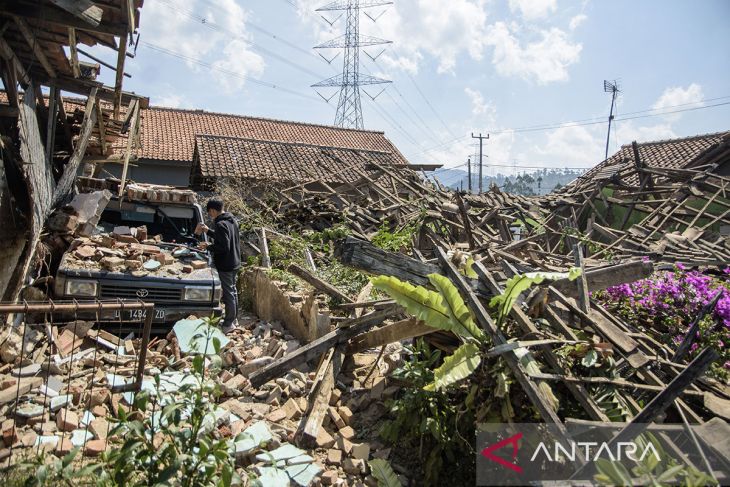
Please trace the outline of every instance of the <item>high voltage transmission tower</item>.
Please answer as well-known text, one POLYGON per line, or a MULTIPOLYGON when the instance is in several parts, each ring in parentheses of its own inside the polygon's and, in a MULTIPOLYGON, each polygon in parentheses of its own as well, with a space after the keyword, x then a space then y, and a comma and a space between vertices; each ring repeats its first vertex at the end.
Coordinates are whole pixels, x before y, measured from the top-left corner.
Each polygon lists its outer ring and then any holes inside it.
MULTIPOLYGON (((339 99, 334 124, 341 127, 363 129, 364 127, 360 97, 360 86, 384 84, 392 82, 373 76, 360 74, 359 58, 360 48, 391 43, 391 41, 360 34, 359 29, 359 13, 361 9, 389 5, 394 2, 381 0, 336 0, 317 9, 316 12, 331 12, 344 11, 345 19, 345 34, 319 45, 314 49, 344 49, 344 53, 342 73, 312 85, 313 88, 334 87, 339 87, 339 99)), ((379 16, 374 17, 364 13, 374 22, 379 16)), ((328 102, 334 95, 327 98, 316 92, 328 102)), ((337 56, 331 59, 321 56, 331 63, 337 56)), ((339 17, 331 22, 324 18, 331 26, 339 17)), ((379 94, 372 96, 364 90, 374 100, 379 94)), ((373 59, 377 58, 380 54, 374 56, 367 55, 373 59)))

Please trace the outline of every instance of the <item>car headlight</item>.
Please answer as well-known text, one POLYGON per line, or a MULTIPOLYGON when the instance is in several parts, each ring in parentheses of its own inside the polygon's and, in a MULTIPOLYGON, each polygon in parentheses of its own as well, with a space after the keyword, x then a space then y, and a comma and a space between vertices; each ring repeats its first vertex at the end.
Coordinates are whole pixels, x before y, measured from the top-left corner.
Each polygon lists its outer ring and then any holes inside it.
POLYGON ((98 282, 93 280, 67 279, 65 285, 65 295, 71 296, 92 297, 97 297, 98 282))
POLYGON ((222 295, 222 289, 219 284, 219 286, 216 286, 213 295, 213 299, 214 301, 218 301, 221 299, 222 295))
POLYGON ((184 300, 197 301, 211 301, 212 299, 213 290, 212 287, 204 286, 186 286, 184 292, 184 300))

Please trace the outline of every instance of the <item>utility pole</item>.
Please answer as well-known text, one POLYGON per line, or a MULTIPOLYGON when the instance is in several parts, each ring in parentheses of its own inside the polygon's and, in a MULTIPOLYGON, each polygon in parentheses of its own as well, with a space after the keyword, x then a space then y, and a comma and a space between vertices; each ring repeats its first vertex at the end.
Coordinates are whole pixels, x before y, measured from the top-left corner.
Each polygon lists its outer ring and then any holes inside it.
POLYGON ((608 81, 604 79, 604 92, 612 92, 612 99, 609 118, 608 121, 608 129, 606 146, 604 159, 608 159, 609 144, 610 138, 611 126, 613 118, 613 112, 616 95, 620 92, 618 82, 614 80, 613 82, 608 81))
POLYGON ((473 132, 470 136, 474 139, 479 139, 479 185, 478 185, 480 195, 483 191, 483 139, 489 139, 489 133, 485 137, 480 133, 476 137, 473 132))
POLYGON ((468 191, 471 195, 472 191, 472 180, 471 163, 471 159, 470 156, 467 160, 468 172, 468 191))

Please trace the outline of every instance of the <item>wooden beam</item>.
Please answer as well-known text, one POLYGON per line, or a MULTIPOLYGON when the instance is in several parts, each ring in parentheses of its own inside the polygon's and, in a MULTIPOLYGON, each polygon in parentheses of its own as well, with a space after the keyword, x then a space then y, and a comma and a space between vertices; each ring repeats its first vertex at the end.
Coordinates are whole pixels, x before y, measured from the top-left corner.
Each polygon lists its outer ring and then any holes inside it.
POLYGON ((345 303, 352 303, 355 301, 334 286, 318 278, 306 270, 295 264, 292 264, 286 269, 291 273, 299 277, 311 285, 316 289, 327 294, 332 297, 340 300, 345 303))
POLYGON ((74 78, 80 78, 81 74, 79 65, 78 54, 76 47, 77 42, 75 29, 69 26, 68 32, 70 55, 71 56, 70 63, 71 67, 74 78))
POLYGON ((104 120, 102 111, 98 97, 96 98, 95 108, 97 116, 97 120, 99 129, 99 133, 100 143, 102 155, 106 156, 107 152, 106 133, 104 120))
POLYGON ((89 0, 49 0, 51 3, 75 16, 91 26, 95 27, 100 25, 104 13, 102 9, 89 0))
POLYGON ((414 318, 409 318, 391 324, 385 325, 375 330, 366 333, 352 339, 348 351, 350 353, 355 353, 407 339, 426 335, 435 332, 435 329, 414 318))
POLYGON ((63 174, 58 182, 54 193, 53 206, 57 205, 63 201, 72 191, 80 163, 84 157, 93 128, 96 123, 97 113, 95 109, 97 90, 93 89, 88 98, 86 103, 84 116, 79 134, 73 154, 65 166, 63 174))
POLYGON ((12 48, 2 36, 0 36, 0 54, 6 61, 8 65, 8 69, 14 69, 14 79, 18 80, 25 89, 30 83, 30 77, 12 48))
POLYGON ((50 78, 55 78, 56 74, 55 70, 46 56, 37 38, 33 33, 27 23, 21 18, 15 15, 13 18, 18 28, 26 40, 35 56, 46 71, 50 78))
POLYGON ((118 195, 120 198, 124 190, 130 157, 131 155, 132 147, 135 137, 135 133, 138 127, 139 103, 135 101, 130 108, 132 111, 132 117, 130 126, 127 132, 127 142, 125 150, 121 179, 118 195))
MULTIPOLYGON (((128 27, 125 22, 104 22, 102 17, 102 21, 97 25, 93 25, 88 22, 65 10, 56 8, 49 8, 46 6, 41 6, 36 2, 31 2, 15 0, 0 0, 0 11, 9 15, 15 15, 26 18, 56 24, 65 28, 70 27, 86 31, 116 36, 125 35, 128 31, 128 27)), ((75 3, 75 0, 68 0, 69 3, 75 3)))
POLYGON ((316 440, 319 435, 321 427, 328 410, 331 393, 335 386, 335 380, 341 368, 344 358, 344 354, 339 346, 326 353, 314 382, 318 386, 313 388, 309 397, 310 409, 306 417, 302 419, 303 423, 299 439, 302 446, 313 447, 316 445, 316 440))
POLYGON ((587 281, 585 274, 585 268, 583 256, 582 246, 578 244, 573 247, 575 258, 575 265, 579 268, 581 272, 577 279, 578 304, 584 313, 588 313, 590 309, 589 293, 587 281))
POLYGON ((122 101, 122 88, 127 45, 126 36, 121 36, 119 42, 118 55, 115 79, 114 96, 114 105, 113 118, 116 120, 120 119, 119 118, 122 101))
MULTIPOLYGON (((429 286, 430 282, 427 276, 432 273, 441 274, 441 270, 438 266, 420 261, 399 253, 385 251, 375 246, 369 242, 352 237, 348 237, 345 241, 336 248, 336 255, 343 264, 356 268, 375 275, 388 275, 418 285, 429 286)), ((490 296, 489 291, 478 280, 468 279, 469 284, 474 291, 486 296, 490 296)))
POLYGON ((57 99, 55 86, 51 85, 49 95, 49 103, 47 123, 46 154, 46 159, 50 164, 52 161, 54 145, 55 145, 55 137, 58 105, 57 107, 57 99))
POLYGON ((254 387, 259 387, 270 380, 279 376, 299 365, 315 358, 336 345, 368 330, 394 314, 394 307, 386 310, 373 312, 356 319, 352 319, 342 322, 338 328, 309 343, 297 349, 293 352, 252 373, 248 378, 254 387))

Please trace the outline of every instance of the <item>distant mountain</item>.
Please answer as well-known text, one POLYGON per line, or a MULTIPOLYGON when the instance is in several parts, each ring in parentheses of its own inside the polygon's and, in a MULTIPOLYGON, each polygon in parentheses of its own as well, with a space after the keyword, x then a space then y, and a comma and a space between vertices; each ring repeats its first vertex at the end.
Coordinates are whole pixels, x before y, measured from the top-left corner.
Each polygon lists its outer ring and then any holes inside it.
MULTIPOLYGON (((505 191, 527 195, 540 194, 546 194, 567 184, 582 174, 583 170, 565 169, 542 169, 508 176, 501 174, 484 178, 483 183, 484 190, 488 189, 491 184, 495 184, 505 191)), ((428 174, 430 179, 436 179, 446 187, 454 189, 468 189, 468 172, 460 169, 440 169, 428 174)), ((472 173, 472 191, 478 191, 478 176, 472 173)))

